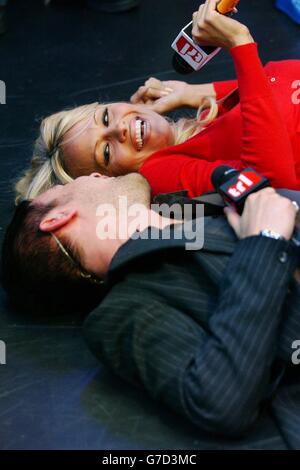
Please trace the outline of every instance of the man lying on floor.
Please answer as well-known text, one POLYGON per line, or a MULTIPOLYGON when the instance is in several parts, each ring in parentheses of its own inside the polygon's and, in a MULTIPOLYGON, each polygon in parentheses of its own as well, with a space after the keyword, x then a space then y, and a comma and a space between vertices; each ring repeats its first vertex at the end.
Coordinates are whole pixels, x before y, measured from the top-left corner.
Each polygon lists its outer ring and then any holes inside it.
POLYGON ((104 296, 103 300, 86 319, 84 327, 87 340, 95 355, 127 381, 144 387, 151 396, 187 418, 201 429, 210 433, 237 436, 245 434, 260 417, 266 403, 278 422, 282 419, 280 432, 294 431, 287 438, 290 447, 300 447, 300 406, 300 388, 285 386, 286 377, 292 368, 293 341, 300 339, 300 289, 296 279, 296 271, 299 264, 299 250, 292 240, 298 206, 269 187, 248 197, 242 217, 231 210, 223 217, 204 217, 204 244, 190 249, 191 233, 202 229, 197 218, 185 232, 180 224, 150 211, 150 188, 142 176, 135 174, 109 179, 93 173, 90 177, 81 177, 69 184, 52 188, 31 202, 22 202, 7 232, 3 250, 3 281, 10 296, 32 305, 42 298, 44 306, 79 303, 80 299, 87 305, 98 301, 93 294, 104 296), (103 240, 108 225, 118 227, 119 232, 103 240), (127 198, 128 212, 120 211, 120 195, 127 198), (140 217, 135 218, 129 208, 139 202, 140 217), (106 213, 106 224, 99 223, 101 211, 106 213), (288 413, 281 413, 281 408, 292 410, 288 413))

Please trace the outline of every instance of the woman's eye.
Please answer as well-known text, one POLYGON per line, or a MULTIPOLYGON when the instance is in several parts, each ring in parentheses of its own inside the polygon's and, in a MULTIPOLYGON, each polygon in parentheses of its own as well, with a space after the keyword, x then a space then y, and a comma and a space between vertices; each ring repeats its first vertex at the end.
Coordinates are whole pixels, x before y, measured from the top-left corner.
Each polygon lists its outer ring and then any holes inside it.
POLYGON ((102 121, 104 126, 108 127, 109 123, 108 110, 106 107, 103 113, 102 121))
POLYGON ((104 148, 104 162, 105 166, 108 166, 110 159, 110 151, 109 144, 106 144, 104 148))

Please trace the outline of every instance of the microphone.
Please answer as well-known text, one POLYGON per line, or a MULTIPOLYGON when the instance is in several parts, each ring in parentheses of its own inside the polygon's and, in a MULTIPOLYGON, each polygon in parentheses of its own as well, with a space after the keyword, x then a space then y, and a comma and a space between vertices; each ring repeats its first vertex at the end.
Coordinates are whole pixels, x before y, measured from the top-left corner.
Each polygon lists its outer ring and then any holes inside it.
MULTIPOLYGON (((247 168, 240 171, 225 165, 221 165, 214 170, 211 177, 212 184, 216 190, 227 204, 232 205, 237 211, 241 215, 243 211, 246 200, 249 195, 266 187, 270 186, 268 179, 264 177, 254 170, 250 168, 247 168)), ((300 192, 291 190, 281 189, 276 189, 276 192, 280 195, 298 203, 300 207, 300 192)), ((295 227, 292 240, 297 247, 300 247, 300 214, 298 213, 295 224, 295 227)))
MULTIPOLYGON (((209 46, 199 47, 201 46, 193 41, 192 36, 192 28, 193 22, 190 22, 184 27, 174 41, 171 46, 175 51, 172 62, 173 67, 175 71, 181 74, 187 74, 199 70, 217 54, 222 49, 219 47, 209 46)), ((231 12, 239 2, 239 0, 220 0, 217 6, 217 11, 222 14, 226 14, 231 12)))
POLYGON ((246 168, 240 171, 225 165, 223 165, 216 168, 212 174, 211 179, 213 185, 216 190, 221 196, 226 203, 235 207, 235 208, 240 215, 243 211, 244 207, 247 198, 250 194, 258 191, 266 187, 270 186, 269 180, 251 168, 246 168))

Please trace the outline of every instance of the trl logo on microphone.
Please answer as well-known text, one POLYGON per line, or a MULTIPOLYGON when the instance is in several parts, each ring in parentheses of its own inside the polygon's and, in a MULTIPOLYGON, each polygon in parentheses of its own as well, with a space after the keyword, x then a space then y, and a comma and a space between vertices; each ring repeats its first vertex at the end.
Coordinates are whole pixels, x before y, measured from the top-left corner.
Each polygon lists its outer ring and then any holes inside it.
POLYGON ((203 56, 200 52, 200 51, 196 49, 186 37, 182 36, 180 36, 176 43, 176 46, 177 50, 180 54, 182 56, 188 57, 190 62, 191 61, 196 62, 196 64, 199 64, 203 58, 203 56))
POLYGON ((261 181, 261 177, 257 174, 253 172, 247 171, 249 172, 244 172, 239 174, 236 183, 232 184, 227 190, 228 195, 229 195, 234 198, 238 198, 247 192, 257 184, 261 181))
POLYGON ((176 38, 173 42, 171 47, 196 71, 201 69, 206 63, 220 51, 220 48, 210 47, 202 47, 193 40, 192 33, 193 22, 191 21, 182 29, 176 38))

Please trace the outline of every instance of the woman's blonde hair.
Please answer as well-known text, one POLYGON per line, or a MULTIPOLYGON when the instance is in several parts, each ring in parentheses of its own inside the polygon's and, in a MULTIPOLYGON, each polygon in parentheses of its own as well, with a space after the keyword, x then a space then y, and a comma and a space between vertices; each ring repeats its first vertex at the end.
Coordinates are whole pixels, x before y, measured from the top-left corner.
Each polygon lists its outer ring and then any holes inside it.
POLYGON ((64 166, 62 149, 60 146, 66 133, 77 123, 86 118, 91 116, 98 103, 94 103, 85 105, 53 114, 42 120, 40 127, 40 134, 34 145, 33 155, 30 166, 23 174, 15 185, 15 191, 16 195, 15 200, 16 204, 25 199, 32 199, 50 188, 56 184, 65 184, 72 181, 72 177, 69 176, 64 166))
POLYGON ((218 106, 215 97, 207 97, 203 105, 198 108, 197 115, 195 118, 181 118, 177 121, 171 121, 171 125, 173 126, 175 137, 175 145, 182 143, 197 133, 198 133, 209 123, 215 119, 218 113, 218 106), (205 117, 200 116, 205 112, 205 117))
MULTIPOLYGON (((41 124, 40 129, 40 134, 35 144, 30 166, 23 174, 15 185, 15 203, 17 204, 25 199, 30 200, 49 189, 56 184, 66 184, 74 180, 68 174, 64 166, 62 149, 60 145, 65 135, 75 124, 88 117, 90 117, 95 110, 98 103, 93 103, 56 113, 44 119, 41 124)), ((182 143, 200 130, 217 116, 218 108, 216 101, 213 97, 207 97, 207 102, 203 107, 199 108, 196 118, 181 118, 176 122, 169 120, 174 129, 175 139, 175 144, 182 143), (201 113, 205 108, 209 108, 205 118, 201 119, 201 113)))

